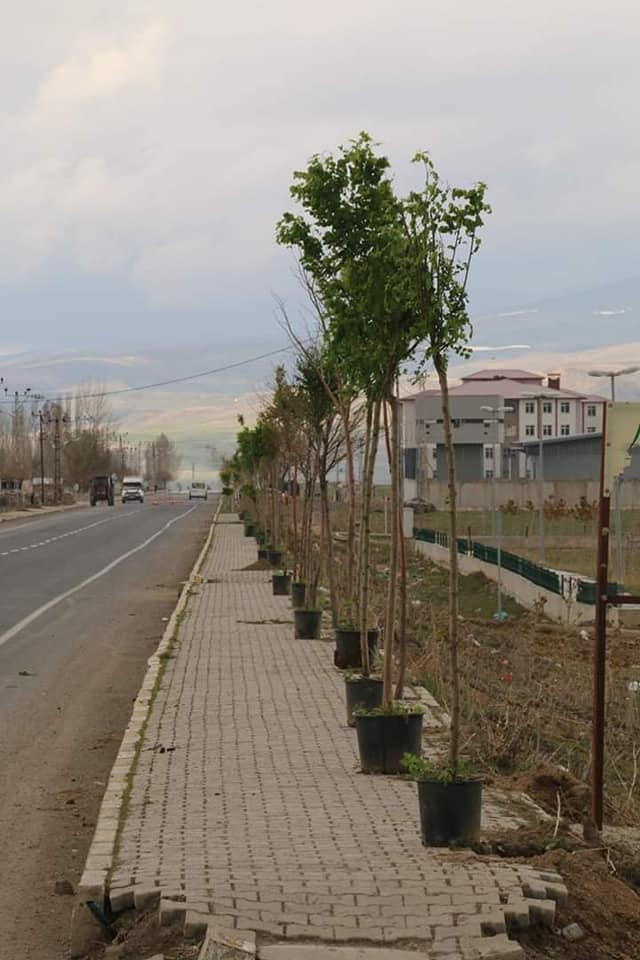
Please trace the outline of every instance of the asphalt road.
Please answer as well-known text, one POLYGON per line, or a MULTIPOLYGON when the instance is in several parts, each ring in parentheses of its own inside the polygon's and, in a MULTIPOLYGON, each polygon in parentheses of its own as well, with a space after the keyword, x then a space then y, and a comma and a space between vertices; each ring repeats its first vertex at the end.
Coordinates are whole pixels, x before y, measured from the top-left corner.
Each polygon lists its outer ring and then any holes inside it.
POLYGON ((66 955, 72 898, 54 894, 54 882, 63 878, 77 884, 92 834, 102 794, 149 657, 157 645, 180 590, 204 541, 215 504, 183 500, 178 503, 97 505, 26 522, 6 523, 0 531, 0 959, 60 960, 66 955))

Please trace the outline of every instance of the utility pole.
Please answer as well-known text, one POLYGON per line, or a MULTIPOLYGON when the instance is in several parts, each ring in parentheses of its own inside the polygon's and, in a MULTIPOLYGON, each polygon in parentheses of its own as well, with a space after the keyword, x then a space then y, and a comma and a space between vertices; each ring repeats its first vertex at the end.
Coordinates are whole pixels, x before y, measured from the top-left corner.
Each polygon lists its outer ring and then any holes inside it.
MULTIPOLYGON (((496 491, 497 469, 496 463, 498 459, 496 455, 497 449, 500 445, 499 438, 499 424, 504 421, 504 417, 500 420, 500 414, 513 412, 514 407, 503 407, 482 406, 481 410, 488 412, 491 416, 483 422, 492 429, 493 465, 491 484, 491 505, 497 540, 497 611, 493 618, 500 621, 506 617, 502 607, 502 513, 497 504, 496 491)), ((500 454, 500 463, 502 466, 502 458, 500 454)))
POLYGON ((31 415, 39 419, 39 440, 40 462, 40 486, 41 506, 45 506, 45 493, 44 470, 44 419, 42 410, 39 410, 31 415))
POLYGON ((538 474, 539 498, 539 538, 540 564, 545 565, 545 520, 544 509, 545 505, 544 484, 544 471, 543 422, 543 402, 549 399, 553 399, 553 392, 547 393, 522 393, 520 397, 537 401, 538 405, 538 447, 539 451, 538 474))

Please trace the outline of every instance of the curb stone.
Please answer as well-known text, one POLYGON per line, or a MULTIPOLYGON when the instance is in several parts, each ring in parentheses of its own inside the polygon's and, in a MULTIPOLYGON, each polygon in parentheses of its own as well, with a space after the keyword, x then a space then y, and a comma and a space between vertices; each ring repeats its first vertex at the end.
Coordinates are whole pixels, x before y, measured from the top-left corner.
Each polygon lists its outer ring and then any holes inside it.
MULTIPOLYGON (((78 887, 76 900, 71 921, 71 958, 80 957, 89 949, 95 939, 96 922, 84 904, 88 900, 94 900, 103 908, 108 890, 108 879, 115 860, 119 828, 130 775, 136 760, 141 737, 152 705, 156 685, 162 666, 162 656, 169 648, 175 636, 179 618, 186 606, 202 565, 210 548, 222 503, 220 499, 208 535, 188 578, 184 583, 177 603, 170 617, 156 651, 147 661, 148 667, 137 697, 104 793, 92 841, 78 887)), ((116 900, 119 910, 134 906, 138 909, 160 899, 160 890, 120 892, 116 900)))

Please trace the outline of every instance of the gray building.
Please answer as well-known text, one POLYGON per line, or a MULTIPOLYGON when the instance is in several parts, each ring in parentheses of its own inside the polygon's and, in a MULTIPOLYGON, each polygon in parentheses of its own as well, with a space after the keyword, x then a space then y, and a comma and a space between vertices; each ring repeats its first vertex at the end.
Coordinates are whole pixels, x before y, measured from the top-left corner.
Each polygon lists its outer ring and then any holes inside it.
MULTIPOLYGON (((543 440, 543 471, 544 479, 550 481, 575 480, 592 481, 599 480, 602 449, 602 433, 594 433, 565 437, 556 437, 543 440)), ((520 444, 526 455, 528 466, 528 471, 533 478, 539 478, 539 441, 524 441, 520 444)), ((631 457, 631 462, 623 475, 624 479, 640 479, 640 448, 633 447, 631 457)))

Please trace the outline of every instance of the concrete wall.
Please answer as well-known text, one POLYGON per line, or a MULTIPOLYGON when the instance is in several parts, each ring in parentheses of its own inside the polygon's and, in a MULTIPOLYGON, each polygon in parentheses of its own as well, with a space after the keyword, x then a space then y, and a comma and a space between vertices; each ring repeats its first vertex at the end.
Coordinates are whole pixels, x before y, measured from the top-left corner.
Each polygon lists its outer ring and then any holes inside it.
MULTIPOLYGON (((557 500, 563 499, 570 505, 578 504, 582 495, 590 502, 597 501, 599 496, 599 481, 589 481, 572 480, 570 481, 544 482, 545 498, 553 497, 557 500)), ((533 480, 498 480, 496 484, 496 500, 499 506, 512 500, 522 507, 530 500, 537 507, 539 495, 539 483, 533 480)), ((458 486, 458 508, 464 510, 486 510, 491 508, 491 481, 479 481, 477 482, 460 482, 458 486)), ((445 483, 435 480, 423 480, 418 485, 417 495, 432 503, 439 510, 446 509, 447 488, 445 483)), ((621 487, 621 505, 623 509, 640 508, 640 479, 623 480, 621 487)))
MULTIPOLYGON (((566 599, 541 587, 510 571, 502 569, 502 591, 527 609, 533 609, 542 597, 545 601, 544 614, 549 618, 560 622, 579 623, 593 622, 595 615, 595 607, 566 599)), ((459 554, 460 573, 467 575, 480 572, 489 579, 497 582, 498 567, 472 557, 459 554)), ((448 567, 448 549, 435 544, 413 540, 414 550, 441 566, 448 567)), ((618 610, 610 609, 610 622, 618 623, 618 610)))
MULTIPOLYGON (((598 480, 600 475, 602 436, 586 436, 566 441, 547 440, 544 444, 544 477, 549 480, 598 480)), ((631 452, 631 462, 624 474, 624 480, 640 479, 640 448, 634 447, 631 452)), ((536 446, 528 447, 527 456, 530 464, 532 476, 536 476, 538 471, 539 452, 536 446)))
MULTIPOLYGON (((461 483, 480 481, 484 474, 484 447, 480 444, 457 444, 454 448, 455 453, 456 475, 461 483)), ((440 445, 436 448, 436 466, 438 482, 446 484, 447 473, 446 450, 444 446, 440 445)))

